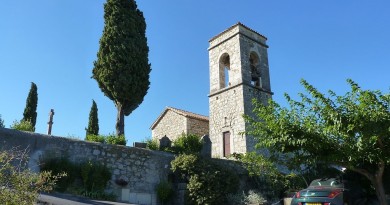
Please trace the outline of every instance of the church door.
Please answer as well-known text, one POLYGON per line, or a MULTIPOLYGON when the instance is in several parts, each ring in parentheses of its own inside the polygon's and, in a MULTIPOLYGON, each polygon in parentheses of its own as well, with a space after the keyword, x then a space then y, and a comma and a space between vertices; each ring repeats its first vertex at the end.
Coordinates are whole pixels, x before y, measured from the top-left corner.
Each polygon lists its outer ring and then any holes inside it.
POLYGON ((224 132, 223 135, 223 146, 224 144, 223 149, 224 155, 222 156, 227 157, 230 155, 230 132, 224 132))

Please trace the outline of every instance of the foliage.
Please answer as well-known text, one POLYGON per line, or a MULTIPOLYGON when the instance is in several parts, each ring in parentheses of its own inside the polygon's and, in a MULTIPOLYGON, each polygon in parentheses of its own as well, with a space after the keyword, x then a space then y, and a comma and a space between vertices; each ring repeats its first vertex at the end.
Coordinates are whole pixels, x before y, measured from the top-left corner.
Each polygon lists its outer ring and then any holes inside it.
POLYGON ((87 135, 85 140, 88 141, 104 143, 108 144, 125 145, 126 145, 127 141, 124 136, 124 135, 117 136, 113 134, 109 134, 111 135, 87 135))
POLYGON ((66 173, 67 175, 58 180, 55 187, 56 190, 62 192, 66 191, 68 187, 72 185, 72 184, 78 176, 79 169, 75 164, 71 163, 68 159, 64 158, 52 158, 54 159, 50 159, 43 161, 45 162, 41 162, 41 170, 46 171, 54 173, 52 174, 66 173))
POLYGON ((249 190, 247 195, 245 192, 233 194, 228 194, 228 196, 227 196, 229 204, 234 205, 242 205, 253 204, 262 205, 267 203, 267 201, 262 195, 260 192, 253 190, 249 190))
POLYGON ((158 199, 164 204, 166 202, 167 202, 173 197, 174 191, 172 184, 166 181, 162 181, 157 185, 156 190, 158 199))
POLYGON ((124 135, 121 135, 117 136, 112 134, 107 136, 106 137, 106 143, 109 144, 124 145, 126 145, 127 141, 128 140, 126 140, 124 135))
POLYGON ((21 131, 25 131, 34 132, 35 128, 33 126, 30 121, 26 121, 22 120, 20 122, 15 120, 11 126, 11 129, 15 129, 21 131))
POLYGON ((238 187, 238 177, 235 172, 231 171, 229 167, 219 165, 210 159, 202 158, 199 156, 191 154, 189 155, 183 154, 178 156, 171 162, 172 170, 178 172, 184 180, 188 180, 188 186, 187 184, 189 199, 190 201, 196 204, 227 204, 227 194, 236 192, 238 187))
POLYGON ((86 130, 86 135, 98 135, 99 133, 98 115, 98 109, 95 101, 93 100, 91 109, 89 114, 89 118, 88 127, 86 130))
POLYGON ((159 143, 157 139, 147 139, 146 142, 146 148, 152 150, 159 150, 159 143))
POLYGON ((376 189, 376 193, 381 204, 386 204, 382 180, 385 166, 390 164, 390 128, 390 94, 383 94, 379 91, 364 90, 351 80, 347 80, 351 87, 351 91, 342 96, 337 96, 333 91, 329 91, 328 97, 303 80, 301 82, 311 96, 300 94, 301 101, 292 100, 286 93, 286 98, 291 108, 284 108, 270 100, 268 107, 258 102, 254 103, 255 107, 254 112, 258 118, 253 118, 246 116, 246 120, 251 127, 246 134, 254 136, 258 139, 258 147, 266 147, 274 156, 283 156, 290 166, 304 164, 308 166, 320 162, 341 166, 365 176, 376 189))
POLYGON ((111 179, 111 174, 107 167, 97 164, 91 163, 93 162, 88 161, 81 164, 81 176, 83 181, 84 187, 85 190, 90 192, 91 191, 103 191, 106 186, 107 182, 111 179))
POLYGON ((173 145, 172 149, 174 153, 181 154, 196 154, 200 153, 203 145, 203 142, 202 142, 200 137, 196 135, 192 134, 183 134, 175 140, 173 141, 173 145))
POLYGON ((0 151, 0 201, 5 204, 12 204, 27 205, 34 204, 39 193, 43 191, 48 192, 52 190, 57 180, 65 174, 53 175, 49 172, 44 171, 40 173, 34 173, 29 170, 27 166, 28 159, 25 151, 20 151, 15 149, 11 149, 13 150, 0 151))
POLYGON ((272 198, 278 195, 286 189, 292 188, 290 183, 291 179, 290 175, 286 175, 280 172, 274 163, 268 158, 262 155, 255 152, 249 152, 245 154, 235 154, 235 157, 248 172, 252 186, 257 189, 266 191, 271 190, 273 191, 266 196, 272 198))
POLYGON ((106 139, 104 135, 93 135, 89 134, 91 135, 87 135, 85 140, 87 141, 96 142, 105 143, 106 139))
POLYGON ((111 173, 107 167, 100 164, 93 163, 89 161, 80 163, 74 163, 70 162, 67 158, 53 158, 51 159, 44 159, 41 163, 41 170, 49 171, 55 174, 56 173, 66 172, 67 176, 59 180, 57 186, 55 187, 57 191, 63 192, 67 192, 81 195, 92 198, 101 199, 111 199, 113 194, 105 193, 104 190, 106 187, 107 183, 111 178, 111 173))
POLYGON ((32 126, 33 130, 31 131, 34 132, 35 130, 36 120, 37 116, 37 112, 36 112, 38 100, 37 87, 35 83, 31 82, 31 86, 26 102, 26 106, 24 110, 23 117, 24 118, 20 121, 30 122, 32 126))
POLYGON ((149 76, 151 69, 148 60, 148 55, 149 49, 147 45, 147 39, 145 35, 146 27, 146 23, 142 12, 137 7, 135 0, 108 0, 104 6, 104 16, 105 24, 102 36, 100 40, 100 47, 97 55, 97 59, 94 63, 93 74, 92 78, 96 80, 104 95, 113 101, 117 109, 116 135, 124 135, 124 116, 127 116, 141 104, 150 84, 149 80, 149 76))
POLYGON ((5 127, 4 122, 4 121, 1 116, 0 114, 0 128, 4 128, 5 127))

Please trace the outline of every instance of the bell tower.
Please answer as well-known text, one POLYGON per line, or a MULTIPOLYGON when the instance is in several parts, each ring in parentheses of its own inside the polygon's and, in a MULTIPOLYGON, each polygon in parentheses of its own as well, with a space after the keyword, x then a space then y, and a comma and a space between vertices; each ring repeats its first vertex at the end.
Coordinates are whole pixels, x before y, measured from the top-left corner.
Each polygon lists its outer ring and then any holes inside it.
POLYGON ((254 151, 255 141, 251 136, 247 136, 243 133, 246 129, 246 124, 242 115, 252 115, 253 106, 252 101, 254 98, 263 103, 267 103, 268 99, 272 97, 269 72, 267 48, 266 42, 267 38, 239 22, 216 36, 209 40, 209 49, 210 83, 209 106, 209 134, 212 145, 212 157, 227 157, 231 154, 236 153, 244 153, 254 151))

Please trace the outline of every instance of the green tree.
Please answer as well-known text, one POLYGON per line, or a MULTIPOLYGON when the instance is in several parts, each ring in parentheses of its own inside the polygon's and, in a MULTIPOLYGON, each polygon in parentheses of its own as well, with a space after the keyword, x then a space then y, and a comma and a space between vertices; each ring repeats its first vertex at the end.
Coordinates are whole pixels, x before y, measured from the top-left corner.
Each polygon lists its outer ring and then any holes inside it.
POLYGON ((148 55, 149 49, 147 45, 147 39, 145 35, 146 23, 142 13, 137 7, 135 0, 107 0, 104 6, 105 15, 104 13, 105 24, 102 36, 100 40, 100 47, 97 55, 97 59, 94 63, 93 74, 92 78, 96 80, 100 88, 105 95, 114 102, 117 109, 116 130, 116 136, 124 135, 124 116, 127 116, 141 104, 150 84, 149 80, 149 76, 151 69, 148 60, 148 55))
POLYGON ((4 128, 5 127, 4 122, 4 121, 1 116, 0 114, 0 128, 4 128))
POLYGON ((88 128, 86 130, 86 135, 98 135, 99 131, 98 116, 98 109, 95 101, 93 100, 92 106, 90 111, 89 116, 88 128))
POLYGON ((247 134, 257 137, 259 147, 267 147, 274 156, 282 155, 295 165, 305 164, 309 166, 318 162, 324 162, 329 164, 341 166, 364 176, 369 180, 376 191, 380 204, 387 205, 383 183, 383 175, 386 165, 390 165, 390 94, 383 94, 379 91, 364 90, 351 80, 347 80, 352 90, 341 96, 336 95, 333 91, 329 91, 329 97, 322 93, 304 80, 300 81, 310 95, 300 94, 300 101, 292 100, 286 93, 286 98, 289 104, 289 108, 284 108, 270 100, 268 107, 256 101, 254 112, 257 117, 253 118, 245 116, 250 128, 247 134))
POLYGON ((35 131, 36 120, 37 116, 37 112, 36 112, 38 100, 37 87, 35 83, 31 82, 31 86, 26 102, 26 106, 24 110, 23 117, 22 121, 29 121, 31 124, 33 128, 32 132, 33 131, 35 131))

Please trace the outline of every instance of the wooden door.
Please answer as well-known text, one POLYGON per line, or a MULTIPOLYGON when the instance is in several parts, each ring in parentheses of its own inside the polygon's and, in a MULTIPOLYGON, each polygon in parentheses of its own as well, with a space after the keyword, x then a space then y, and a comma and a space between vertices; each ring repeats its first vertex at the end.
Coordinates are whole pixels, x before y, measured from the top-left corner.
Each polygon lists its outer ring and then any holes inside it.
POLYGON ((224 132, 223 135, 223 155, 224 157, 228 157, 230 154, 230 132, 224 132))

